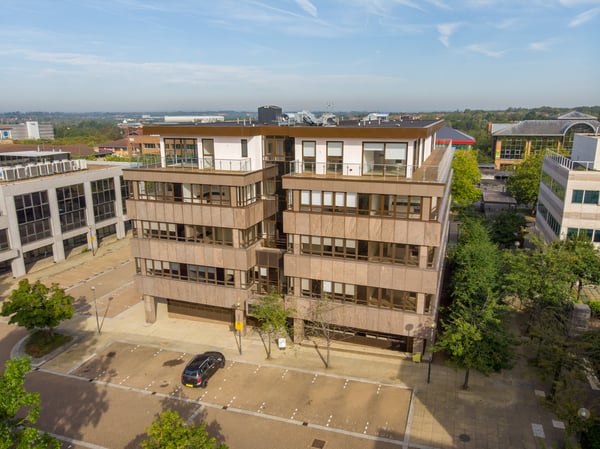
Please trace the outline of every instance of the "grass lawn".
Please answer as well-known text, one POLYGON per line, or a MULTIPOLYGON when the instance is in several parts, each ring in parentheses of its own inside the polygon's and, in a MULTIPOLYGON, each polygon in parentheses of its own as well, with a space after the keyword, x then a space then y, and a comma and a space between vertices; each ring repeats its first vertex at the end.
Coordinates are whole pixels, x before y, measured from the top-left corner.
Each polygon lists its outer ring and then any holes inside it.
POLYGON ((53 333, 47 330, 37 330, 29 336, 25 344, 25 352, 30 356, 34 358, 38 358, 48 354, 63 345, 71 341, 73 337, 69 335, 60 334, 55 332, 53 333))

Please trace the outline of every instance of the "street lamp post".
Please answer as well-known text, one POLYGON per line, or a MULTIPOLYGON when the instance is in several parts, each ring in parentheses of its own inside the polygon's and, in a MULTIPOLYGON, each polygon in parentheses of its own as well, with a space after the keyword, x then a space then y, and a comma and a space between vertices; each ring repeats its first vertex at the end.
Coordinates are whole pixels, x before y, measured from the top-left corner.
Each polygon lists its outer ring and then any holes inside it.
POLYGON ((93 295, 93 299, 95 311, 95 313, 97 325, 98 334, 102 333, 101 332, 100 324, 99 319, 97 304, 96 297, 96 290, 95 286, 92 286, 91 288, 93 295))
POLYGON ((590 418, 591 413, 590 412, 587 408, 581 407, 583 408, 579 408, 577 413, 579 420, 579 428, 577 440, 579 444, 581 442, 583 431, 583 425, 585 421, 590 418))
MULTIPOLYGON (((428 385, 430 383, 431 373, 431 369, 433 354, 433 353, 430 349, 430 355, 428 359, 428 364, 427 381, 428 385)), ((435 321, 431 323, 431 338, 430 343, 433 344, 435 332, 436 325, 435 321)))

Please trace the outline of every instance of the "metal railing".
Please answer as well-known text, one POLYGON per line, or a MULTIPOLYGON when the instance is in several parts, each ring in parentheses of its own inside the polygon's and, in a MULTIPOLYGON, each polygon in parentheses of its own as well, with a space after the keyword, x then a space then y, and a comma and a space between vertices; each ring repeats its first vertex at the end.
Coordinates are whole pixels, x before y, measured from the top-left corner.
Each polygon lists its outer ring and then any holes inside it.
POLYGON ((160 155, 154 154, 152 155, 141 155, 133 158, 131 165, 132 168, 160 168, 170 170, 191 170, 248 172, 252 171, 252 162, 250 158, 234 159, 195 158, 169 158, 165 159, 165 164, 163 167, 160 155))
POLYGON ((369 163, 363 164, 357 163, 353 164, 349 163, 329 163, 294 161, 289 163, 289 173, 293 176, 307 176, 342 177, 353 176, 378 178, 379 177, 399 179, 410 179, 411 181, 432 182, 438 181, 439 171, 438 166, 423 166, 419 167, 411 165, 399 164, 377 164, 369 163))
POLYGON ((546 150, 546 156, 550 158, 556 162, 560 165, 566 168, 571 171, 594 171, 594 161, 574 161, 570 158, 562 155, 551 150, 546 150))

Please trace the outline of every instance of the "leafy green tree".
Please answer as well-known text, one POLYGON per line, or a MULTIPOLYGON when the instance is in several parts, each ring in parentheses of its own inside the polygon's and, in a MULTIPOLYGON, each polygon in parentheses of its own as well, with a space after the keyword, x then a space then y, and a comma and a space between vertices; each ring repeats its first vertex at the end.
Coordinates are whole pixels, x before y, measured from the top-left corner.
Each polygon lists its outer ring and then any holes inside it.
POLYGON ((454 173, 451 188, 451 192, 454 202, 461 206, 468 206, 481 197, 481 193, 477 186, 481 180, 481 176, 478 165, 476 152, 472 150, 457 150, 454 155, 452 166, 454 173))
POLYGON ((49 287, 45 286, 39 280, 32 284, 26 279, 20 281, 17 288, 11 292, 10 297, 2 303, 1 316, 10 316, 9 324, 15 323, 29 330, 38 329, 48 329, 52 335, 54 329, 61 321, 71 318, 75 311, 73 305, 73 297, 64 293, 64 289, 60 288, 57 284, 53 284, 49 287))
POLYGON ((464 389, 468 389, 470 369, 475 369, 486 375, 492 372, 511 367, 515 358, 515 350, 516 340, 504 324, 506 315, 506 307, 499 302, 498 297, 501 261, 498 249, 491 241, 484 225, 480 221, 464 218, 457 246, 450 255, 451 281, 451 296, 453 301, 449 307, 447 315, 441 319, 442 331, 432 350, 447 352, 453 364, 465 370, 464 389))
POLYGON ((515 199, 519 204, 526 205, 530 205, 532 213, 534 214, 537 206, 542 166, 544 154, 530 154, 521 164, 517 165, 514 172, 507 180, 507 190, 515 199))
POLYGON ((39 393, 29 392, 25 389, 24 384, 26 375, 31 369, 31 361, 27 358, 17 358, 6 361, 5 370, 0 377, 0 449, 20 448, 39 449, 57 449, 61 447, 60 441, 41 431, 32 426, 37 422, 40 412, 40 400, 39 393))
POLYGON ((516 356, 514 348, 517 343, 516 338, 506 329, 504 317, 505 307, 500 305, 495 298, 491 297, 486 301, 473 304, 466 304, 460 301, 454 302, 450 308, 450 315, 441 322, 443 331, 433 347, 434 351, 445 351, 454 365, 465 370, 465 375, 462 389, 469 389, 469 382, 470 370, 475 369, 485 375, 512 367, 516 356))
POLYGON ((273 339, 286 333, 287 329, 287 318, 295 312, 293 308, 286 307, 281 295, 273 291, 266 295, 262 296, 252 309, 252 314, 256 317, 260 325, 259 330, 264 343, 266 338, 265 348, 267 355, 267 359, 271 359, 271 343, 273 339))
POLYGON ((576 300, 580 299, 582 288, 586 285, 598 285, 600 282, 600 256, 598 251, 590 239, 584 235, 570 237, 564 241, 556 241, 556 245, 562 245, 568 254, 567 257, 570 270, 577 279, 577 291, 576 300))
POLYGON ((499 212, 490 222, 490 236, 493 242, 497 244, 501 247, 512 247, 517 241, 521 245, 523 242, 523 231, 526 225, 526 220, 523 214, 514 209, 499 212))
POLYGON ((198 426, 188 426, 176 411, 166 410, 146 429, 148 438, 140 443, 143 449, 226 449, 229 447, 222 443, 218 445, 214 437, 210 438, 206 429, 206 424, 202 423, 198 426))

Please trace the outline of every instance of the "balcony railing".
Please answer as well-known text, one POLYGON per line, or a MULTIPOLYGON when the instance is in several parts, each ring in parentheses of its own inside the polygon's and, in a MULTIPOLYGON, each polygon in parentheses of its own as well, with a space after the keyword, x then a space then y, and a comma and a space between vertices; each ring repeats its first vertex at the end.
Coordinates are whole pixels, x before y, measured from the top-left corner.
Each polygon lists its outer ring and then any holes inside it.
POLYGON ((550 158, 556 162, 560 165, 566 168, 571 171, 591 171, 595 170, 594 165, 595 165, 594 161, 574 161, 570 158, 550 150, 547 149, 546 156, 550 158))
POLYGON ((326 163, 295 161, 290 163, 290 175, 295 176, 309 176, 342 177, 352 176, 380 178, 379 177, 398 179, 410 179, 413 181, 434 182, 438 180, 439 171, 438 166, 425 166, 417 167, 412 165, 398 164, 378 164, 326 163))
POLYGON ((163 167, 160 155, 153 154, 151 155, 141 155, 136 157, 132 162, 132 168, 160 168, 170 170, 179 170, 225 171, 248 172, 252 171, 252 162, 250 158, 234 159, 194 158, 167 158, 163 167))

